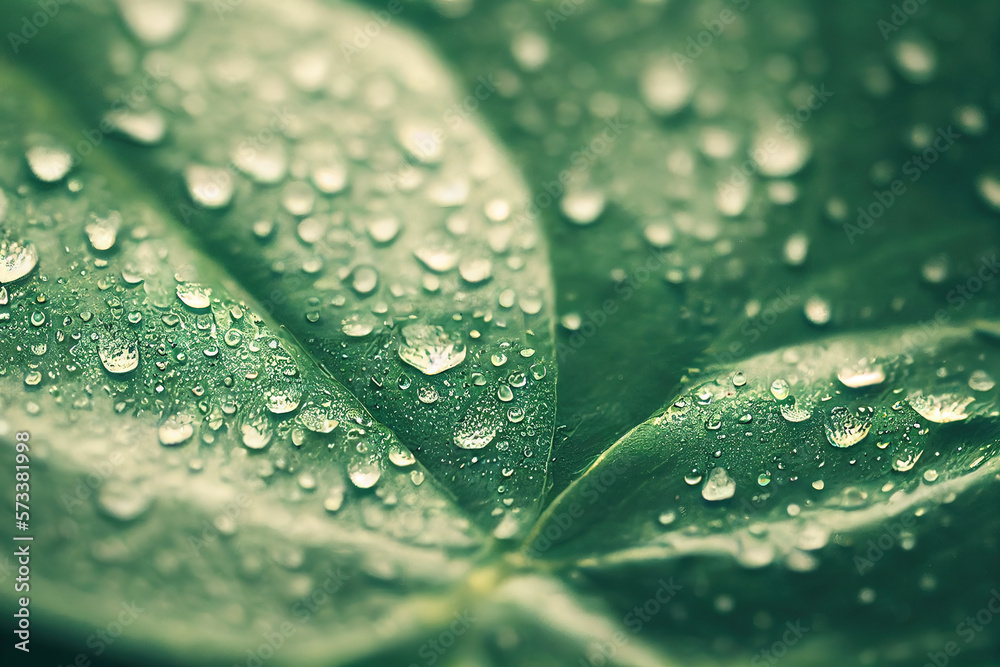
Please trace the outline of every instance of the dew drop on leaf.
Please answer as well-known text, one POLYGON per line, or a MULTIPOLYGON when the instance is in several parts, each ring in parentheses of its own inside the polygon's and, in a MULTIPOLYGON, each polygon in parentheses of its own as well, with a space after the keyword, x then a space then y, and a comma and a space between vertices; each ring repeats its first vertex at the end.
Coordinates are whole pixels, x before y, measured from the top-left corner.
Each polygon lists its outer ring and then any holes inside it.
POLYGON ((719 501, 731 498, 735 494, 736 488, 736 482, 730 478, 726 470, 720 466, 712 470, 702 489, 701 493, 703 498, 708 501, 719 501))
POLYGON ((35 245, 29 242, 23 242, 7 240, 1 240, 0 245, 0 283, 10 283, 18 280, 26 276, 38 265, 39 257, 35 245))
POLYGON ((830 412, 827 422, 824 426, 828 441, 834 446, 840 448, 852 447, 867 436, 871 427, 871 417, 853 414, 849 409, 843 407, 834 407, 830 412))
POLYGON ((457 334, 452 336, 440 326, 423 324, 410 324, 403 327, 401 333, 403 340, 398 349, 399 358, 428 376, 436 375, 459 365, 466 359, 466 347, 457 334))

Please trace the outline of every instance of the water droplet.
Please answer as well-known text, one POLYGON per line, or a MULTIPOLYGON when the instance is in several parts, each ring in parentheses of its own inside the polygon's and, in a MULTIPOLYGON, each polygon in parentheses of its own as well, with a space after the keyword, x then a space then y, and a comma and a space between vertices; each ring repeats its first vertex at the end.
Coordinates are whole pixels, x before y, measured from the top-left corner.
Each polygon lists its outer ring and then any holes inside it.
POLYGON ((492 263, 488 258, 468 258, 462 259, 459 265, 459 273, 463 280, 470 284, 478 284, 484 282, 492 277, 492 263))
POLYGON ((455 367, 464 361, 467 351, 458 334, 450 335, 441 326, 422 324, 410 324, 403 327, 401 332, 403 340, 397 352, 403 361, 419 370, 426 375, 435 375, 455 367))
POLYGON ((746 385, 747 381, 745 374, 741 371, 738 371, 733 374, 732 378, 732 382, 735 387, 742 387, 746 385))
POLYGON ((118 0, 118 5, 123 21, 137 39, 147 45, 154 46, 165 44, 179 35, 186 22, 188 8, 185 2, 178 0, 118 0))
POLYGON ((379 275, 377 271, 374 267, 367 265, 358 265, 351 273, 351 288, 360 295, 365 296, 369 295, 375 291, 378 285, 379 279, 379 275))
POLYGON ((327 411, 319 406, 315 405, 308 405, 298 414, 298 421, 309 430, 316 433, 326 434, 332 432, 339 424, 338 420, 330 417, 327 411))
POLYGON ((992 390, 995 386, 995 382, 989 374, 982 370, 976 370, 971 375, 968 382, 970 388, 979 392, 984 392, 992 390))
POLYGON ((223 208, 231 203, 234 192, 233 176, 225 168, 218 168, 201 165, 190 165, 184 169, 184 177, 188 192, 193 202, 204 208, 211 209, 223 208))
POLYGON ((39 145, 29 148, 26 152, 26 157, 29 167, 36 178, 41 181, 49 183, 54 183, 63 179, 71 169, 73 162, 72 156, 68 151, 61 147, 46 145, 39 145))
POLYGON ((158 435, 160 443, 165 446, 176 446, 185 443, 193 436, 194 428, 191 422, 191 417, 186 415, 177 415, 164 422, 158 429, 158 435))
POLYGON ((702 497, 708 501, 719 501, 731 498, 735 494, 736 488, 736 482, 730 478, 725 469, 721 467, 718 467, 713 469, 704 485, 702 489, 702 497))
POLYGON ((882 383, 886 380, 885 370, 882 364, 876 363, 869 359, 865 359, 856 364, 842 368, 838 373, 838 380, 847 387, 855 389, 878 385, 882 383))
POLYGON ((367 233, 375 243, 383 245, 390 244, 397 236, 401 229, 399 221, 393 216, 386 215, 370 219, 366 226, 367 233))
POLYGON ((560 208, 563 214, 569 221, 579 225, 589 225, 596 221, 603 212, 605 207, 605 195, 599 191, 593 190, 580 190, 567 193, 560 201, 560 208))
POLYGON ((840 448, 852 447, 867 436, 871 427, 871 418, 866 415, 856 415, 844 407, 835 407, 830 412, 828 422, 824 425, 828 441, 834 446, 840 448))
POLYGON ((283 181, 287 173, 287 155, 283 144, 277 140, 263 145, 257 142, 252 145, 244 143, 233 153, 233 164, 255 182, 264 185, 274 185, 283 181))
POLYGON ((779 377, 772 382, 770 390, 775 399, 781 401, 787 398, 789 394, 789 385, 787 381, 779 377))
POLYGON ((91 245, 96 251, 108 251, 113 247, 116 241, 118 228, 120 223, 120 214, 113 212, 107 217, 103 218, 92 216, 92 222, 86 225, 85 230, 91 245))
POLYGON ((967 406, 974 401, 974 397, 951 393, 946 393, 927 395, 920 391, 909 393, 908 400, 913 409, 926 419, 936 423, 947 423, 964 420, 969 416, 967 406))
POLYGON ((812 324, 816 326, 822 326, 828 324, 831 318, 831 307, 829 302, 822 298, 817 296, 812 296, 807 301, 804 307, 804 314, 807 320, 812 324))
POLYGON ((423 386, 418 389, 418 400, 425 404, 432 404, 439 400, 440 396, 435 388, 430 386, 423 386))
POLYGON ((377 462, 363 458, 353 460, 348 466, 348 474, 351 481, 358 489, 368 489, 373 487, 379 480, 381 476, 381 469, 377 462))
POLYGON ((105 121, 119 134, 138 144, 148 146, 159 144, 163 139, 166 133, 166 119, 160 111, 154 109, 141 112, 123 109, 109 112, 105 115, 105 121))
POLYGON ((0 283, 7 284, 18 280, 26 276, 37 266, 39 259, 37 250, 33 243, 6 240, 0 241, 0 283))
POLYGON ((305 182, 299 181, 292 181, 285 186, 282 195, 282 206, 288 213, 297 217, 307 216, 311 214, 315 206, 316 194, 312 186, 305 182))
POLYGON ((668 223, 662 222, 653 222, 645 226, 643 230, 643 234, 647 242, 655 248, 665 248, 673 245, 675 238, 674 230, 668 223))
POLYGON ((109 373, 116 374, 128 373, 137 368, 139 360, 138 340, 125 333, 119 332, 117 333, 109 333, 101 337, 98 348, 99 357, 103 366, 109 373))
POLYGON ((515 406, 508 409, 507 413, 507 417, 510 422, 515 423, 520 423, 525 417, 525 409, 519 406, 515 406))
POLYGON ((540 362, 531 365, 530 369, 532 376, 535 380, 540 380, 544 378, 546 374, 546 369, 544 365, 540 362))
POLYGON ((209 287, 193 283, 182 283, 176 286, 176 293, 179 299, 186 305, 195 310, 204 310, 210 308, 212 291, 209 287))
POLYGON ((112 479, 103 484, 98 491, 96 498, 96 504, 103 513, 112 518, 124 522, 133 521, 143 515, 151 506, 152 500, 140 483, 112 479))
POLYGON ((389 447, 388 456, 390 461, 395 465, 399 467, 407 467, 413 465, 415 462, 415 456, 407 449, 398 443, 394 443, 389 447))
POLYGON ((354 337, 361 337, 366 336, 372 332, 379 321, 371 313, 353 313, 342 320, 342 330, 347 336, 354 337))
POLYGON ((337 486, 330 489, 327 496, 323 502, 323 506, 326 511, 330 513, 335 513, 342 507, 344 498, 344 490, 342 486, 337 486))
POLYGON ((784 403, 779 406, 782 417, 787 421, 793 423, 799 423, 808 420, 812 414, 811 410, 801 405, 797 404, 793 401, 792 403, 784 403))
POLYGON ((455 268, 458 262, 458 257, 457 253, 448 248, 437 246, 424 246, 414 251, 415 257, 428 269, 437 273, 443 273, 455 268))
POLYGON ((300 391, 293 389, 288 389, 271 393, 267 397, 266 407, 272 414, 279 415, 288 414, 295 411, 299 407, 302 395, 300 391))
POLYGON ((771 483, 771 478, 770 473, 766 472, 760 474, 757 479, 758 486, 764 487, 771 483))
POLYGON ((272 430, 264 423, 256 422, 245 424, 241 427, 242 439, 243 444, 249 449, 258 450, 265 448, 269 443, 273 435, 272 430))
POLYGON ((672 524, 676 519, 676 512, 671 510, 669 511, 664 511, 659 515, 658 520, 661 525, 666 526, 672 524))
POLYGON ((652 113, 662 116, 667 116, 675 114, 687 105, 692 96, 693 86, 688 76, 674 62, 664 59, 658 59, 648 64, 641 72, 639 82, 639 89, 643 101, 652 113))
POLYGON ((761 175, 773 178, 785 178, 793 175, 800 171, 810 159, 812 152, 811 145, 805 137, 785 131, 774 130, 757 135, 751 153, 761 175))
POLYGON ((918 450, 912 446, 905 446, 893 457, 892 466, 893 470, 899 472, 907 472, 913 469, 924 451, 918 450))
POLYGON ((1000 175, 991 173, 983 175, 978 178, 976 184, 977 190, 984 202, 996 212, 1000 212, 1000 175))
POLYGON ((912 36, 906 36, 898 39, 891 43, 890 52, 894 63, 904 78, 913 83, 919 84, 929 82, 935 76, 937 65, 937 57, 933 47, 928 41, 912 36))
POLYGON ((497 426, 491 417, 474 408, 462 419, 454 434, 454 443, 459 448, 471 450, 484 448, 493 441, 497 433, 497 426))
POLYGON ((348 177, 346 166, 338 163, 321 166, 313 170, 310 177, 315 187, 323 194, 330 195, 338 193, 342 191, 347 187, 348 177))
POLYGON ((500 401, 507 402, 513 400, 513 393, 510 387, 505 384, 503 384, 498 387, 497 391, 497 395, 500 401))
POLYGON ((805 263, 808 255, 809 239, 805 234, 798 233, 790 236, 786 241, 783 251, 784 262, 790 266, 800 266, 805 263))

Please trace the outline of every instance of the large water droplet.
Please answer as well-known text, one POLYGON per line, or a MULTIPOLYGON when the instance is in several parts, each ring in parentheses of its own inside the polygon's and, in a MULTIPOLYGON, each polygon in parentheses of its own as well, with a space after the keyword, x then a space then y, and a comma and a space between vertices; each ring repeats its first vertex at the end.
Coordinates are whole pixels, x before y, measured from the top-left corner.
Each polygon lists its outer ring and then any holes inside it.
POLYGON ((761 133, 755 138, 752 155, 761 175, 774 178, 784 178, 794 175, 803 168, 810 158, 812 151, 811 146, 807 139, 801 136, 775 130, 771 132, 761 133))
POLYGON ((89 241, 94 250, 103 252, 111 249, 115 244, 120 223, 120 214, 113 212, 105 218, 93 216, 92 221, 86 225, 85 230, 89 241))
POLYGON ((648 64, 640 75, 639 86, 641 97, 652 113, 665 116, 675 114, 687 105, 692 95, 692 85, 688 76, 673 62, 669 60, 657 60, 648 64))
POLYGON ((209 308, 211 304, 211 297, 212 291, 209 287, 193 283, 182 283, 176 286, 176 293, 179 299, 186 305, 195 310, 204 310, 209 308))
POLYGON ((33 243, 6 240, 0 241, 0 283, 11 283, 28 275, 37 265, 39 259, 37 250, 33 243))
POLYGON ((560 208, 565 217, 570 221, 578 225, 588 225, 596 221, 604 211, 605 205, 605 197, 602 192, 594 190, 579 190, 567 193, 560 201, 560 208))
POLYGON ((719 501, 731 498, 735 494, 736 488, 736 482, 730 478, 725 469, 721 467, 717 467, 712 470, 702 489, 702 497, 708 501, 719 501))
POLYGON ((348 466, 348 474, 351 481, 357 488, 366 489, 373 487, 379 481, 381 474, 381 469, 377 462, 371 460, 366 458, 360 458, 352 461, 348 466))
POLYGON ((187 16, 187 4, 180 0, 118 0, 119 11, 125 24, 138 40, 150 46, 161 45, 174 39, 184 27, 187 16))
POLYGON ((927 420, 937 423, 947 423, 964 420, 969 416, 967 406, 974 401, 975 397, 951 393, 946 393, 926 395, 920 391, 909 393, 908 399, 912 407, 927 420))
POLYGON ((166 120, 162 113, 157 110, 151 110, 143 112, 139 112, 128 110, 111 111, 105 115, 105 119, 117 133, 140 145, 152 146, 161 142, 166 134, 166 120))
POLYGON ((98 350, 101 363, 108 372, 114 374, 122 374, 130 372, 138 366, 139 356, 138 343, 136 339, 123 332, 109 333, 101 337, 98 350))
POLYGON ((401 332, 403 339, 398 351, 400 358, 426 375, 435 375, 455 367, 464 361, 467 351, 465 346, 458 334, 451 335, 440 326, 423 324, 410 324, 403 327, 401 332))
POLYGON ((233 176, 225 169, 199 165, 189 165, 184 171, 184 176, 189 195, 195 203, 205 208, 212 209, 222 208, 228 205, 232 200, 234 192, 233 176))
POLYGON ((158 429, 158 436, 161 444, 165 446, 176 446, 188 441, 193 436, 194 430, 191 417, 186 415, 177 415, 164 422, 158 429))
POLYGON ((54 183, 63 179, 71 169, 73 161, 72 155, 68 151, 61 147, 46 145, 38 145, 30 148, 25 152, 29 167, 36 178, 43 182, 54 183))
POLYGON ((842 368, 838 373, 838 379, 847 387, 854 389, 878 385, 884 382, 886 378, 885 371, 883 365, 872 361, 867 358, 853 365, 842 368))
POLYGON ((824 425, 828 441, 836 447, 841 448, 850 447, 859 442, 867 436, 871 427, 871 418, 866 415, 857 415, 844 407, 835 407, 830 412, 828 422, 824 425))

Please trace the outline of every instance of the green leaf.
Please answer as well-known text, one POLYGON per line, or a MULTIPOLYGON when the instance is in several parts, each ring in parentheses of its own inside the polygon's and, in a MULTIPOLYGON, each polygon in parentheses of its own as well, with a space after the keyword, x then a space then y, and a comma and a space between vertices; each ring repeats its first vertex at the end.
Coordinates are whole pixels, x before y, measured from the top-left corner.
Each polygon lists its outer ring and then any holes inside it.
MULTIPOLYGON (((208 663, 243 655, 248 641, 288 624, 298 636, 284 653, 288 662, 329 662, 328 641, 339 645, 338 661, 369 654, 387 642, 423 635, 445 609, 430 594, 471 566, 467 559, 481 548, 482 537, 425 467, 338 382, 312 361, 216 264, 193 249, 159 205, 129 183, 129 176, 97 154, 53 185, 35 176, 57 165, 70 131, 62 116, 39 90, 4 67, 0 171, 3 211, 2 393, 4 449, 13 461, 15 432, 29 432, 30 485, 31 609, 38 622, 55 621, 85 653, 108 642, 92 635, 128 608, 128 642, 143 651, 208 663), (391 637, 365 631, 372 616, 400 618, 391 637)), ((2 503, 13 514, 13 485, 2 503)), ((13 605, 13 587, 4 587, 5 604, 13 605)))
POLYGON ((291 333, 381 421, 394 430, 422 462, 480 523, 505 538, 523 534, 539 511, 554 421, 553 299, 544 242, 534 221, 520 214, 527 194, 518 176, 455 92, 448 74, 416 38, 387 24, 361 43, 355 35, 372 17, 343 4, 329 9, 307 1, 279 7, 247 1, 234 8, 221 4, 192 8, 160 27, 170 34, 154 37, 143 31, 159 20, 152 6, 139 3, 123 14, 128 31, 102 15, 67 7, 74 20, 57 22, 24 51, 71 99, 86 121, 99 127, 106 110, 118 108, 137 91, 150 99, 125 115, 140 126, 148 115, 166 124, 168 135, 151 148, 143 141, 122 153, 213 254, 291 333), (85 62, 86 78, 47 65, 60 56, 85 62), (108 57, 104 44, 120 44, 127 64, 108 57), (73 94, 92 86, 103 91, 98 95, 73 94), (252 57, 241 50, 248 43, 259 44, 252 57), (80 29, 92 36, 84 42, 73 37, 80 29))
MULTIPOLYGON (((11 0, 0 7, 17 70, 0 64, 0 302, 0 433, 8 453, 23 429, 31 432, 33 661, 67 665, 85 659, 168 664, 667 665, 790 664, 917 664, 960 642, 961 660, 987 664, 998 638, 991 624, 969 635, 969 622, 996 594, 998 471, 996 216, 995 2, 923 8, 895 35, 882 33, 890 8, 805 2, 613 3, 368 0, 366 9, 335 0, 126 0, 64 4, 11 0), (941 136, 948 146, 912 181, 913 165, 941 136), (859 230, 859 210, 885 209, 859 230)), ((4 587, 4 608, 20 604, 4 587)))

